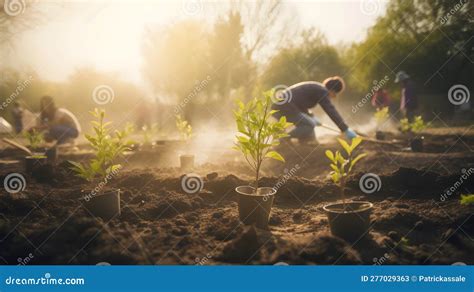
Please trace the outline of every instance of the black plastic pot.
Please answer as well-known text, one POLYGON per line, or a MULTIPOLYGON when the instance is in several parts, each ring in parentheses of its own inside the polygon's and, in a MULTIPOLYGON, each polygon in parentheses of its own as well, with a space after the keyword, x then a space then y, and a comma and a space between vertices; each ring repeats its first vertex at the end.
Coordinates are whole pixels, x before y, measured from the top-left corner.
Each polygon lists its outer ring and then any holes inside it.
POLYGON ((353 242, 362 238, 367 235, 370 227, 370 217, 373 207, 372 203, 364 201, 354 201, 346 203, 346 209, 344 210, 344 203, 334 203, 325 205, 323 208, 327 215, 331 232, 332 234, 348 241, 353 242))
POLYGON ((424 148, 424 137, 422 136, 418 137, 416 137, 411 139, 410 142, 410 147, 413 152, 422 152, 424 148))
POLYGON ((82 200, 84 206, 93 216, 102 218, 104 220, 110 220, 116 216, 118 216, 121 214, 120 205, 120 189, 116 189, 118 190, 108 191, 97 195, 91 194, 85 194, 82 200))
POLYGON ((186 171, 192 170, 194 167, 194 155, 181 155, 180 158, 180 166, 181 170, 186 171))
POLYGON ((54 147, 46 149, 45 154, 47 158, 47 162, 52 165, 56 165, 58 160, 58 149, 57 147, 54 147))
POLYGON ((380 131, 376 131, 376 135, 375 136, 377 140, 385 140, 386 136, 384 132, 380 131))
POLYGON ((247 225, 254 225, 259 228, 263 229, 267 229, 276 189, 268 187, 257 188, 259 189, 255 193, 255 188, 248 186, 240 186, 236 188, 239 198, 238 203, 239 217, 242 222, 247 225))
POLYGON ((47 156, 43 155, 35 155, 31 156, 26 156, 24 161, 25 165, 25 172, 30 175, 35 176, 37 176, 48 164, 48 160, 47 156))

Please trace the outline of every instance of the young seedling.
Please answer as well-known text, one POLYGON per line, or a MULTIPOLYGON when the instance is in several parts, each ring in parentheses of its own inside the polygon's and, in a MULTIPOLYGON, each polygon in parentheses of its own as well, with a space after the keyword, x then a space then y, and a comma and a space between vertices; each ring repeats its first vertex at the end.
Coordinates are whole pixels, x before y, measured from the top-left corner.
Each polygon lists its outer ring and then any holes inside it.
POLYGON ((410 131, 411 129, 411 124, 410 124, 408 119, 406 118, 404 118, 400 120, 400 128, 401 132, 406 133, 410 131))
POLYGON ((474 204, 474 194, 471 194, 467 195, 461 195, 461 199, 460 202, 462 205, 469 205, 474 204))
POLYGON ((37 149, 41 144, 44 140, 44 135, 42 132, 35 129, 31 129, 30 131, 25 131, 24 135, 27 140, 28 140, 28 144, 31 150, 32 149, 37 149))
POLYGON ((116 164, 116 159, 126 151, 130 149, 129 146, 134 142, 126 139, 129 133, 129 129, 125 128, 123 131, 116 130, 112 133, 110 126, 111 122, 104 122, 105 115, 105 111, 96 109, 91 114, 97 119, 91 122, 94 131, 94 135, 85 135, 90 145, 94 150, 94 157, 88 162, 84 164, 76 162, 70 161, 72 168, 76 175, 90 182, 91 182, 98 178, 103 179, 109 174, 118 170, 121 166, 120 164, 116 164))
POLYGON ((284 158, 276 151, 271 149, 280 144, 279 139, 288 136, 286 129, 293 124, 288 122, 284 116, 277 121, 271 120, 272 115, 277 111, 271 109, 271 98, 274 94, 273 90, 262 93, 262 97, 252 99, 246 104, 239 100, 238 103, 238 108, 234 113, 238 131, 239 132, 236 136, 237 140, 233 148, 241 152, 249 165, 255 172, 255 177, 254 186, 257 191, 259 187, 259 180, 261 167, 264 160, 268 158, 284 162, 284 158))
POLYGON ((177 114, 179 115, 176 115, 176 126, 180 134, 182 140, 188 143, 193 134, 192 131, 192 127, 188 122, 187 120, 183 119, 181 115, 177 114))
POLYGON ((158 124, 156 123, 154 123, 150 126, 144 125, 142 128, 143 145, 151 145, 152 143, 153 136, 155 136, 158 131, 158 124))
POLYGON ((346 152, 345 156, 339 151, 332 152, 331 150, 326 150, 325 154, 329 159, 331 161, 330 166, 332 170, 330 174, 331 178, 335 184, 339 187, 342 200, 343 200, 343 207, 346 211, 346 204, 345 189, 346 181, 348 177, 351 173, 354 167, 358 161, 367 155, 364 153, 354 156, 354 153, 356 149, 361 142, 363 138, 357 137, 352 140, 350 146, 345 140, 339 139, 338 140, 340 144, 346 152))
POLYGON ((425 129, 430 126, 430 123, 425 123, 422 117, 423 116, 416 116, 413 122, 412 124, 411 122, 411 132, 415 133, 415 134, 419 133, 425 129))
POLYGON ((377 130, 379 130, 388 118, 389 114, 389 109, 388 107, 384 107, 382 108, 378 108, 374 114, 374 117, 376 121, 376 126, 377 130))
POLYGON ((407 118, 401 119, 400 122, 400 128, 402 132, 408 132, 416 134, 419 133, 431 125, 431 123, 425 123, 422 117, 423 116, 416 116, 411 124, 407 118))

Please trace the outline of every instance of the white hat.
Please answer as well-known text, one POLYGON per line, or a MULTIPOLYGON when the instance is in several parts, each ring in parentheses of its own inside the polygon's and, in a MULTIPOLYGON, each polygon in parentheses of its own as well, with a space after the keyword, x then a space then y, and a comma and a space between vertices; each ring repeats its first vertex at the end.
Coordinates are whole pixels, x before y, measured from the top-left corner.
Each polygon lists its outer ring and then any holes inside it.
POLYGON ((398 83, 399 82, 407 79, 411 77, 407 74, 407 73, 403 71, 400 71, 396 74, 395 83, 398 83))

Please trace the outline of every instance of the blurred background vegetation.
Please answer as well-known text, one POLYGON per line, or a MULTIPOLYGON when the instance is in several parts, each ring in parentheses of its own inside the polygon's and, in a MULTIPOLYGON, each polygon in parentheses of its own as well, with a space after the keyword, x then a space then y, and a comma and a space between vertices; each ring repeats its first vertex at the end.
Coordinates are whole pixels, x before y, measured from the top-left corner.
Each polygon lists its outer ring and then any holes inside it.
MULTIPOLYGON (((377 19, 362 41, 331 46, 317 27, 299 31, 290 19, 283 17, 282 3, 276 0, 253 3, 251 8, 246 1, 231 5, 211 24, 194 19, 179 19, 168 25, 151 25, 144 28, 141 49, 143 62, 142 76, 146 89, 111 72, 102 72, 90 66, 79 67, 63 82, 48 81, 33 71, 18 71, 0 63, 0 104, 13 95, 29 110, 38 111, 38 99, 45 94, 55 97, 59 105, 67 107, 77 114, 83 124, 88 123, 86 112, 97 106, 91 97, 94 88, 101 84, 109 85, 114 90, 114 101, 105 107, 110 115, 138 123, 159 122, 163 126, 175 113, 181 113, 194 124, 219 118, 214 121, 217 125, 225 125, 222 119, 230 121, 232 116, 230 111, 236 98, 248 99, 258 91, 281 85, 288 85, 307 80, 323 81, 328 76, 340 75, 346 80, 347 88, 338 104, 348 116, 352 107, 369 93, 376 81, 389 77, 385 87, 394 99, 392 111, 396 110, 400 93, 399 85, 393 82, 397 71, 404 70, 416 81, 424 115, 431 116, 435 113, 449 120, 455 117, 455 107, 446 99, 449 88, 458 83, 472 89, 474 84, 474 42, 473 1, 464 1, 452 16, 450 12, 458 2, 446 0, 389 1, 385 14, 377 19), (19 82, 31 77, 33 81, 18 93, 19 82)), ((12 39, 25 31, 48 21, 34 7, 36 2, 28 2, 31 7, 22 17, 11 17, 2 10, 0 14, 0 38, 3 48, 15 49, 12 39)), ((369 105, 362 107, 359 117, 370 116, 374 109, 369 105)), ((8 121, 11 117, 7 107, 1 113, 8 121)), ((61 56, 56 56, 54 62, 61 62, 61 56)), ((473 118, 472 112, 463 118, 473 118)))

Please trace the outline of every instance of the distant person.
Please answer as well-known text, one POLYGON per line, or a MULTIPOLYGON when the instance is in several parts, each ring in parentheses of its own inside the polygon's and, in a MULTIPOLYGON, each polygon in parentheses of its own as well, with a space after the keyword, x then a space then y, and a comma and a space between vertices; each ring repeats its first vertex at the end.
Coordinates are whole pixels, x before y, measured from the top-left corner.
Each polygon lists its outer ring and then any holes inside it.
POLYGON ((316 141, 314 128, 321 125, 320 121, 311 114, 310 109, 319 104, 326 113, 344 134, 349 139, 357 138, 357 134, 347 126, 344 120, 330 100, 334 98, 344 90, 345 86, 343 79, 337 76, 328 78, 321 83, 313 81, 302 82, 291 86, 278 94, 281 100, 274 103, 272 108, 279 111, 274 114, 278 119, 282 116, 286 116, 287 120, 295 125, 295 128, 289 132, 290 137, 296 138, 302 143, 316 141))
POLYGON ((403 71, 399 71, 396 76, 395 83, 401 83, 402 89, 401 93, 400 108, 401 111, 407 119, 411 122, 415 116, 417 108, 418 108, 418 104, 415 85, 409 75, 403 71))
POLYGON ((380 109, 385 107, 389 107, 391 102, 391 98, 387 90, 380 88, 372 95, 371 103, 374 108, 380 109))
POLYGON ((23 117, 24 111, 20 104, 20 103, 15 101, 13 105, 12 114, 13 121, 14 125, 15 133, 19 134, 20 133, 23 131, 23 117))
POLYGON ((58 144, 62 144, 71 142, 78 137, 81 130, 80 125, 76 117, 71 112, 64 108, 57 108, 52 97, 48 96, 43 96, 40 101, 40 125, 35 129, 46 130, 45 139, 48 142, 57 141, 58 144))

